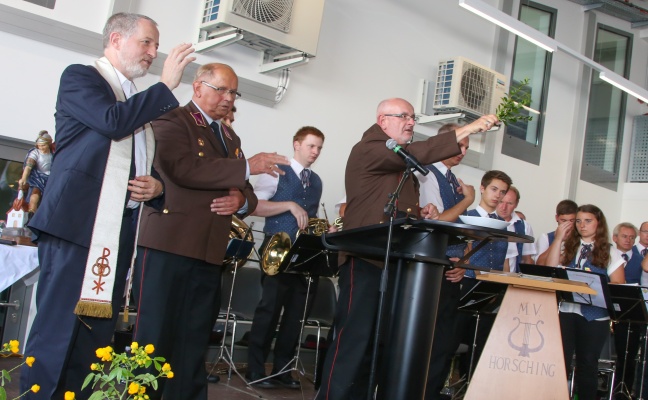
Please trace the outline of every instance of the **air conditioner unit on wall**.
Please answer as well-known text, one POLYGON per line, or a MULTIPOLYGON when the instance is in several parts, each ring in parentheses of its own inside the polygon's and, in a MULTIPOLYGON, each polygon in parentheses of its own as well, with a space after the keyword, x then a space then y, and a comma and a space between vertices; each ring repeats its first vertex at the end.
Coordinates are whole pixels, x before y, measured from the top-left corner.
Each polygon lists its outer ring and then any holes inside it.
POLYGON ((324 4, 324 0, 206 0, 200 30, 201 39, 206 40, 216 37, 222 32, 231 32, 233 28, 243 34, 243 38, 238 43, 262 52, 271 58, 297 51, 311 57, 316 55, 324 4))
POLYGON ((496 109, 506 92, 506 81, 504 75, 482 66, 463 57, 456 57, 449 60, 440 62, 433 97, 433 109, 435 113, 451 113, 462 112, 473 119, 486 114, 494 114, 496 109))

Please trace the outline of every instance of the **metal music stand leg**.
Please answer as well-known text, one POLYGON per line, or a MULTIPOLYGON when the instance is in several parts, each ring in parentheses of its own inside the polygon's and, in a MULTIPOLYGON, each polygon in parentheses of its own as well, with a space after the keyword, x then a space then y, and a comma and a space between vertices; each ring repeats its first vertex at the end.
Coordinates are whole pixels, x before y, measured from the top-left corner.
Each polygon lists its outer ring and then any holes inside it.
POLYGON ((617 386, 612 392, 616 395, 617 394, 621 394, 630 400, 632 399, 630 391, 625 382, 626 370, 628 359, 628 354, 629 342, 631 330, 631 326, 632 326, 630 322, 628 322, 628 327, 626 341, 624 362, 623 365, 623 375, 621 376, 621 380, 617 386))
POLYGON ((213 375, 216 365, 221 361, 228 365, 228 380, 231 380, 232 371, 238 375, 245 383, 245 380, 242 375, 238 371, 232 358, 234 344, 234 340, 236 332, 236 317, 232 316, 233 318, 234 326, 232 334, 232 338, 229 351, 226 345, 226 341, 228 325, 230 321, 231 311, 231 306, 238 268, 238 260, 236 257, 234 260, 233 274, 228 303, 225 315, 225 322, 223 335, 218 352, 218 357, 212 362, 212 366, 208 374, 208 377, 213 375))
POLYGON ((305 369, 299 357, 301 347, 300 343, 306 321, 306 316, 308 308, 310 290, 313 278, 312 280, 312 274, 308 273, 305 275, 308 282, 307 287, 306 298, 300 328, 300 333, 296 352, 292 360, 291 360, 279 370, 275 373, 254 381, 247 382, 250 385, 274 378, 275 377, 283 374, 288 371, 297 371, 303 376, 305 376, 305 369))
POLYGON ((648 326, 647 324, 644 340, 644 347, 642 357, 642 373, 641 377, 639 393, 637 397, 638 399, 639 400, 643 400, 643 392, 644 382, 646 370, 646 357, 648 350, 648 326))
POLYGON ((468 369, 466 380, 465 382, 457 391, 452 397, 452 399, 459 398, 459 395, 463 393, 463 391, 467 389, 471 381, 473 368, 474 368, 474 359, 477 346, 476 340, 477 340, 480 318, 480 312, 475 313, 476 318, 475 331, 473 339, 472 349, 468 369))

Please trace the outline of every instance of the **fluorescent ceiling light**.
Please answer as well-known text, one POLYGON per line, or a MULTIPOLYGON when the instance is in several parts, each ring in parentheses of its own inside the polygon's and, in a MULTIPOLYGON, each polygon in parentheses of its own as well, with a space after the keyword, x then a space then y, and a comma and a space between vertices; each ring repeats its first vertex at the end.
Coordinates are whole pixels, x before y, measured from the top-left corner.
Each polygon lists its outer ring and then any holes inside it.
POLYGON ((599 77, 603 80, 618 88, 639 99, 648 104, 648 91, 645 89, 612 72, 604 71, 599 72, 599 77))
POLYGON ((505 13, 488 5, 480 0, 459 0, 459 5, 464 8, 513 33, 531 42, 549 52, 554 52, 557 48, 556 41, 505 13))

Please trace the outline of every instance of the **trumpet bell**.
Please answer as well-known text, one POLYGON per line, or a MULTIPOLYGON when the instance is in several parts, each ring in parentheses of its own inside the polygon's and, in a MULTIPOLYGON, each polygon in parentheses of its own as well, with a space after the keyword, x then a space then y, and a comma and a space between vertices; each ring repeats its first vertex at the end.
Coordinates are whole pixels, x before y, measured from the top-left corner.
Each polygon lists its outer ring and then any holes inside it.
MULTIPOLYGON (((249 226, 244 222, 235 216, 233 214, 230 230, 229 239, 239 238, 238 239, 250 241, 254 241, 251 230, 249 230, 249 226), (248 235, 244 238, 246 231, 249 231, 248 235)), ((248 261, 253 251, 252 249, 248 254, 242 254, 237 257, 230 256, 225 258, 223 262, 223 266, 227 266, 232 265, 238 260, 238 267, 241 267, 248 261)))
POLYGON ((264 249, 261 264, 262 270, 268 275, 275 275, 279 273, 279 268, 284 258, 291 248, 291 240, 289 236, 286 232, 280 232, 273 235, 268 241, 264 249))

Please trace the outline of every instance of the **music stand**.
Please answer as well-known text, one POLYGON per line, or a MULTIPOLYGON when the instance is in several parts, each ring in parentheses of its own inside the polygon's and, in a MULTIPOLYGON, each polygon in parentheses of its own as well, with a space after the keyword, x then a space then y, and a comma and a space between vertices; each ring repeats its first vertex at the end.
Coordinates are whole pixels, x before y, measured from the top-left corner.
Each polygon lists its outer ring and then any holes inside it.
POLYGON ((468 367, 467 378, 465 383, 458 391, 459 394, 462 389, 470 384, 474 363, 474 359, 477 346, 477 340, 481 314, 496 314, 502 302, 505 293, 507 289, 507 285, 493 282, 483 281, 478 281, 460 300, 457 309, 461 311, 469 312, 476 316, 476 320, 475 331, 473 339, 470 361, 468 367))
MULTIPOLYGON (((623 375, 620 382, 614 390, 614 394, 619 393, 631 399, 630 390, 625 383, 625 378, 630 332, 630 324, 634 323, 646 325, 646 335, 644 341, 644 350, 648 344, 648 310, 646 306, 647 295, 644 292, 645 288, 639 286, 629 285, 613 285, 609 285, 610 296, 613 307, 617 313, 616 322, 627 322, 629 326, 626 339, 626 344, 623 371, 623 375)), ((644 376, 646 365, 646 354, 643 350, 642 361, 642 374, 640 386, 639 399, 643 390, 644 380, 644 376)))
MULTIPOLYGON (((338 253, 335 251, 327 250, 319 236, 301 233, 284 257, 278 269, 279 273, 286 273, 304 275, 307 281, 306 301, 304 307, 300 328, 299 338, 303 337, 303 331, 306 320, 309 302, 309 298, 313 276, 322 276, 331 277, 337 275, 337 259, 338 253)), ((275 373, 254 381, 247 382, 250 385, 270 379, 283 374, 289 371, 298 371, 303 377, 305 374, 305 370, 300 358, 300 351, 301 347, 298 340, 296 353, 290 361, 275 373)))
POLYGON ((616 312, 610 299, 610 293, 607 276, 579 269, 564 268, 566 279, 586 283, 590 288, 594 289, 597 293, 596 295, 586 294, 574 292, 566 292, 562 293, 564 300, 581 304, 594 306, 607 309, 611 319, 616 319, 616 312))
MULTIPOLYGON (((222 360, 228 367, 228 379, 231 379, 231 375, 233 370, 244 382, 245 380, 236 367, 232 357, 234 342, 234 337, 232 337, 229 351, 226 346, 227 331, 231 313, 231 307, 239 261, 242 260, 241 255, 246 255, 251 253, 255 243, 251 241, 238 238, 231 238, 227 247, 225 257, 231 257, 234 261, 232 282, 227 306, 225 314, 225 320, 222 339, 220 345, 218 356, 214 362, 207 376, 208 378, 212 375, 217 364, 222 360)), ((242 237, 247 238, 252 229, 253 222, 242 237)))

